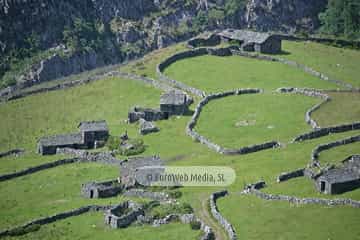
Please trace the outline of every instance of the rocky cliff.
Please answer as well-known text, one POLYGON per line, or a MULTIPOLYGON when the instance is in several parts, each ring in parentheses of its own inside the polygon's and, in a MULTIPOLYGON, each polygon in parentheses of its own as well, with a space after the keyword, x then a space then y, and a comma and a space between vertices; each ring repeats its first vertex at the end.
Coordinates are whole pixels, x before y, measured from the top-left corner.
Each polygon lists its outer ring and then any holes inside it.
MULTIPOLYGON (((107 30, 105 47, 101 49, 93 49, 85 53, 74 52, 68 60, 73 63, 79 62, 80 67, 73 67, 62 60, 51 60, 60 64, 55 73, 48 73, 46 78, 39 78, 34 80, 32 76, 36 76, 36 69, 30 74, 24 73, 16 74, 16 80, 35 82, 43 81, 95 67, 126 60, 142 55, 151 50, 164 47, 168 45, 191 37, 203 30, 228 27, 237 28, 251 28, 263 31, 273 30, 287 32, 295 32, 299 30, 313 31, 318 25, 318 13, 324 10, 327 0, 170 0, 84 0, 80 1, 66 0, 0 0, 0 55, 10 56, 14 50, 33 47, 29 45, 29 38, 34 37, 38 40, 37 49, 44 50, 64 44, 64 29, 73 27, 75 19, 81 19, 94 25, 101 31, 107 30)), ((6 71, 11 68, 8 62, 0 62, 0 66, 6 65, 6 71)), ((34 65, 39 66, 39 62, 34 65)))

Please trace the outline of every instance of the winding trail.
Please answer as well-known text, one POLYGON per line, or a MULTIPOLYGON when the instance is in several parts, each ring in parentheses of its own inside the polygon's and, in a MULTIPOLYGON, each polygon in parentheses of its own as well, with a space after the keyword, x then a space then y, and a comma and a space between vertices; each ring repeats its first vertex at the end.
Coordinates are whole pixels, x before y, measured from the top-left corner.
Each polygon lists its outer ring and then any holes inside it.
POLYGON ((201 208, 199 213, 199 217, 207 224, 212 228, 215 235, 215 239, 218 240, 224 240, 228 239, 224 231, 214 219, 209 212, 209 196, 204 193, 200 195, 198 199, 199 200, 201 204, 201 208))

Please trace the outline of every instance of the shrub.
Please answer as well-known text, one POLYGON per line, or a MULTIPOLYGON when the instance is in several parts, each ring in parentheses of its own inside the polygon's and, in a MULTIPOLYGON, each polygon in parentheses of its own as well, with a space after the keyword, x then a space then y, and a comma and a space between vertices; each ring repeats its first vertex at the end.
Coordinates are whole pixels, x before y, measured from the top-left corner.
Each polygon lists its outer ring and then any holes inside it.
POLYGON ((201 227, 201 223, 198 221, 191 221, 190 224, 191 229, 194 230, 199 230, 201 227))
POLYGON ((126 156, 136 155, 141 153, 145 151, 145 147, 144 143, 142 139, 130 139, 132 140, 128 140, 128 144, 134 145, 133 146, 133 147, 129 149, 120 149, 120 154, 126 156))

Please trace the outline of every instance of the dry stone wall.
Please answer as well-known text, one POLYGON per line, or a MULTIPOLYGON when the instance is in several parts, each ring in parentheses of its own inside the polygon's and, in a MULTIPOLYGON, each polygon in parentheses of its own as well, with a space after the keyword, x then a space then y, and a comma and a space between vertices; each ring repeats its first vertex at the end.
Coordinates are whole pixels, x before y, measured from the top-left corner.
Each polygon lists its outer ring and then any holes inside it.
POLYGON ((69 148, 62 149, 57 149, 57 153, 69 154, 77 157, 72 158, 64 159, 51 162, 38 165, 38 166, 31 167, 12 173, 0 175, 0 182, 27 175, 40 171, 56 167, 63 165, 70 164, 78 162, 82 163, 83 162, 94 162, 111 165, 120 166, 121 161, 117 159, 109 152, 89 152, 82 150, 77 150, 69 148))
POLYGON ((312 163, 313 166, 320 166, 320 161, 319 163, 318 159, 320 152, 336 147, 343 145, 349 144, 360 141, 360 135, 356 135, 358 136, 354 136, 340 140, 324 144, 322 144, 318 146, 313 150, 311 155, 312 163))
POLYGON ((299 170, 295 170, 290 172, 282 173, 277 177, 277 181, 278 183, 289 180, 290 179, 304 176, 304 170, 306 169, 297 169, 299 170))
POLYGON ((89 205, 72 210, 64 212, 50 216, 32 220, 27 223, 23 224, 23 225, 8 229, 0 232, 0 237, 10 236, 14 235, 15 230, 25 230, 29 227, 33 225, 44 225, 48 224, 71 217, 80 215, 88 212, 95 211, 104 211, 109 209, 114 206, 109 205, 105 206, 93 205, 89 205))
POLYGON ((334 133, 338 133, 356 130, 360 129, 360 122, 354 122, 356 123, 344 124, 331 127, 323 128, 312 131, 308 133, 302 134, 294 138, 293 142, 297 142, 312 139, 317 138, 328 135, 334 133))
POLYGON ((226 231, 228 235, 230 240, 236 240, 237 238, 235 231, 233 227, 221 214, 218 210, 216 203, 217 199, 225 196, 229 194, 228 193, 225 189, 224 191, 214 192, 216 193, 211 194, 210 199, 210 210, 212 215, 220 224, 225 230, 226 231))
POLYGON ((348 206, 356 208, 360 208, 360 201, 356 201, 351 199, 332 199, 310 198, 300 198, 292 196, 282 195, 277 195, 265 193, 255 189, 251 189, 246 193, 252 194, 258 197, 259 198, 266 200, 277 201, 286 201, 295 204, 315 204, 329 206, 348 206))
POLYGON ((0 101, 9 101, 40 93, 58 90, 65 89, 81 85, 90 83, 96 81, 109 77, 120 77, 140 82, 151 86, 161 90, 166 91, 174 90, 174 88, 170 86, 163 82, 157 81, 153 79, 147 77, 139 76, 134 74, 117 71, 112 71, 105 73, 92 76, 77 80, 61 83, 48 87, 44 87, 38 88, 34 90, 17 90, 11 91, 7 94, 0 97, 0 101))
POLYGON ((24 153, 26 151, 22 149, 14 149, 4 152, 0 152, 0 158, 1 158, 13 155, 18 156, 24 153))

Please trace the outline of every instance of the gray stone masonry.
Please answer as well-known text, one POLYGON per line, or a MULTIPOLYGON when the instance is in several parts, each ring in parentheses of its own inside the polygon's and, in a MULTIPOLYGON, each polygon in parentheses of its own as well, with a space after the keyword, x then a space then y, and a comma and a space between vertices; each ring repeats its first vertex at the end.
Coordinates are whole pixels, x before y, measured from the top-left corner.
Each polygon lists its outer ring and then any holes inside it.
POLYGON ((356 130, 360 129, 360 122, 354 122, 356 123, 344 124, 343 124, 335 126, 323 128, 312 131, 308 133, 302 134, 294 138, 293 142, 305 141, 306 140, 317 138, 328 135, 334 133, 339 133, 343 132, 356 130))
POLYGON ((0 152, 0 158, 1 158, 13 155, 17 157, 23 154, 26 151, 23 149, 11 149, 11 150, 4 152, 0 152))
POLYGON ((111 197, 115 196, 121 192, 123 188, 121 184, 118 180, 109 180, 111 181, 93 182, 89 182, 81 185, 81 194, 83 197, 92 199, 93 198, 104 198, 111 197))
POLYGON ((18 226, 2 231, 0 231, 0 237, 11 236, 12 232, 15 230, 24 229, 24 230, 29 227, 36 224, 40 225, 44 225, 52 223, 61 220, 71 217, 80 215, 89 212, 93 211, 97 212, 100 211, 104 211, 114 206, 108 205, 104 206, 94 205, 90 205, 88 206, 80 207, 80 208, 60 213, 50 216, 32 220, 22 225, 18 226))
POLYGON ((356 208, 360 208, 360 202, 350 199, 332 199, 310 198, 299 198, 291 196, 281 195, 276 195, 264 193, 260 191, 255 189, 250 189, 252 190, 246 191, 246 192, 254 195, 261 199, 275 201, 286 201, 295 204, 316 204, 328 206, 348 206, 356 208))
POLYGON ((278 183, 289 180, 290 179, 304 176, 304 170, 306 169, 300 169, 296 170, 289 172, 282 173, 277 177, 277 181, 278 183))
POLYGON ((151 133, 160 131, 159 130, 159 129, 153 122, 147 121, 141 118, 139 121, 139 132, 141 135, 145 135, 151 133))
POLYGON ((109 225, 112 228, 123 228, 128 226, 138 219, 137 218, 137 217, 144 214, 143 206, 131 201, 127 201, 114 207, 110 209, 105 212, 105 224, 109 225))
POLYGON ((224 196, 228 195, 228 192, 226 190, 222 191, 216 192, 210 195, 210 210, 212 215, 220 224, 225 230, 231 240, 236 240, 237 238, 235 231, 233 228, 233 226, 224 218, 218 210, 216 203, 217 199, 224 196))

